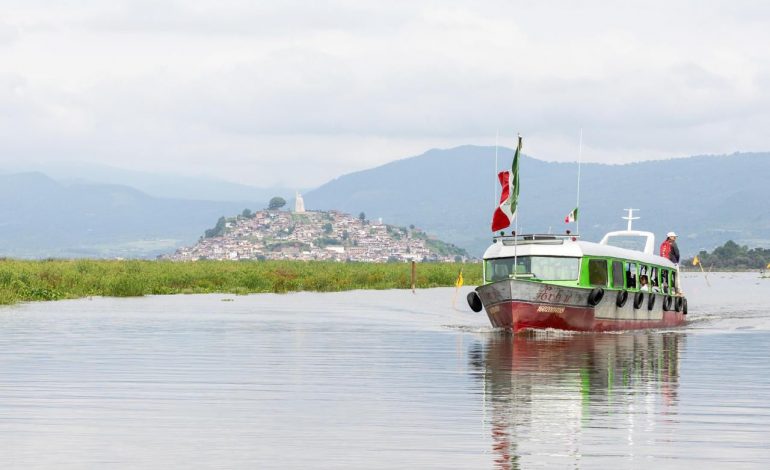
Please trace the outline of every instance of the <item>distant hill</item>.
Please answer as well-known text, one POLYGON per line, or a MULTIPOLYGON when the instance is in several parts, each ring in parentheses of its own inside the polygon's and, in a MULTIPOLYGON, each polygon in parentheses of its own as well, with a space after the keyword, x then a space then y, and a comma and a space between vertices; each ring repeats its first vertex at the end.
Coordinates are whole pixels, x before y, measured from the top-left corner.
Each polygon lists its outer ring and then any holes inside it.
MULTIPOLYGON (((597 240, 607 231, 625 228, 623 208, 641 208, 635 228, 656 232, 660 241, 667 230, 679 233, 679 246, 685 255, 720 245, 729 239, 752 246, 770 246, 770 194, 767 189, 770 172, 770 153, 703 156, 620 165, 582 164, 580 223, 581 236, 588 240, 597 240)), ((412 223, 479 256, 489 243, 491 234, 489 227, 494 206, 494 147, 463 146, 446 150, 431 150, 422 155, 397 161, 375 168, 339 177, 304 195, 306 207, 314 209, 335 209, 352 213, 363 211, 372 219, 380 217, 387 223, 406 225, 412 223)), ((520 165, 521 190, 520 199, 520 232, 562 231, 575 226, 563 223, 565 215, 575 206, 577 163, 551 163, 524 156, 520 165)), ((512 149, 500 148, 499 153, 500 169, 509 168, 513 153, 512 149)))
POLYGON ((18 164, 14 167, 0 168, 0 173, 13 174, 32 172, 42 173, 57 181, 69 184, 107 184, 128 186, 152 196, 165 198, 220 201, 260 201, 261 207, 265 207, 272 196, 281 196, 288 200, 293 199, 296 188, 291 189, 279 187, 263 188, 203 177, 187 176, 132 170, 90 163, 64 162, 62 163, 30 164, 18 164))
POLYGON ((205 227, 222 215, 239 212, 246 208, 259 209, 263 203, 200 201, 158 198, 125 186, 101 184, 62 184, 40 173, 23 173, 0 176, 0 256, 27 257, 145 257, 173 251, 176 247, 194 242, 205 227))

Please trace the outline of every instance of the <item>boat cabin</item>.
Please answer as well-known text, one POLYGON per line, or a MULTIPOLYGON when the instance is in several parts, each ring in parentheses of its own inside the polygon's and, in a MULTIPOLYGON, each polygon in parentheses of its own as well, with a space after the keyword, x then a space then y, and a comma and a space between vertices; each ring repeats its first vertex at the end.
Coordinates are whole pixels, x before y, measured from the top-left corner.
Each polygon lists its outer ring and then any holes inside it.
POLYGON ((654 254, 654 234, 647 232, 622 231, 608 233, 600 243, 585 242, 569 235, 524 235, 496 237, 493 244, 485 251, 483 271, 484 284, 510 279, 555 285, 590 288, 599 287, 610 290, 647 291, 668 294, 677 283, 677 271, 675 265, 668 260, 654 254))

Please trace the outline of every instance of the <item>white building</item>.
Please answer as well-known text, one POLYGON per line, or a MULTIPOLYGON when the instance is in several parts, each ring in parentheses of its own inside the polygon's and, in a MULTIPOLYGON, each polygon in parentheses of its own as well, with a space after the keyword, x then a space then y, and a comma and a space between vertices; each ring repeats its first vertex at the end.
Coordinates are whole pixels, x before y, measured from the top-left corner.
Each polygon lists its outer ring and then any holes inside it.
POLYGON ((304 213, 305 211, 304 201, 300 193, 296 192, 295 204, 295 208, 294 212, 297 213, 304 213))

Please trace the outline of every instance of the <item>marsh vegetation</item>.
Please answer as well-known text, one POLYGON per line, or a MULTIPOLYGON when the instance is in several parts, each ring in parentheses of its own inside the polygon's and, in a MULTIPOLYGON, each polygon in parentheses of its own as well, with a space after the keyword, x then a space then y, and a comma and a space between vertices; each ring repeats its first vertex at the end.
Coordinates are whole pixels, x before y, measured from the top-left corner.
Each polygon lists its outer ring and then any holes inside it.
MULTIPOLYGON (((261 293, 283 293, 297 291, 327 292, 360 289, 403 289, 411 287, 411 265, 407 263, 359 263, 280 261, 245 262, 205 261, 183 263, 162 261, 122 260, 43 260, 39 261, 0 259, 0 305, 26 301, 69 299, 93 296, 108 296, 121 297, 189 293, 229 293, 238 294, 261 293)), ((481 264, 418 263, 416 270, 416 288, 453 286, 461 267, 466 285, 481 283, 481 264)))

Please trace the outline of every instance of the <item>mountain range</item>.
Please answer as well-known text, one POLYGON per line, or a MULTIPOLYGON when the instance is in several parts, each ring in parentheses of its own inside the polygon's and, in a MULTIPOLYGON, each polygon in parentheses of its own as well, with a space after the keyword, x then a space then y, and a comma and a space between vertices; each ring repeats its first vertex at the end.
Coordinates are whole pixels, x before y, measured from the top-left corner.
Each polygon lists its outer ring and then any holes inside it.
POLYGON ((203 233, 203 229, 213 225, 221 215, 240 212, 246 207, 257 207, 263 203, 239 201, 202 201, 155 197, 124 185, 83 183, 61 183, 39 172, 0 175, 0 256, 27 257, 146 257, 171 252, 179 245, 192 243, 203 233))
POLYGON ((143 192, 151 196, 163 198, 220 201, 267 201, 274 196, 280 196, 287 199, 293 198, 296 190, 303 191, 302 188, 287 188, 279 187, 263 188, 221 180, 203 176, 189 176, 141 171, 91 163, 75 162, 60 162, 43 164, 16 164, 0 168, 0 172, 5 174, 34 172, 41 173, 59 182, 66 184, 107 184, 127 186, 143 192))
MULTIPOLYGON (((208 179, 159 175, 101 167, 37 168, 43 171, 0 174, 0 256, 33 257, 146 257, 173 252, 174 248, 192 243, 221 216, 264 208, 270 196, 280 195, 289 200, 293 192, 283 188, 257 188, 208 179)), ((770 247, 770 194, 766 180, 770 172, 770 153, 746 153, 723 156, 701 156, 618 165, 588 163, 581 166, 579 229, 582 238, 595 241, 608 231, 625 228, 624 208, 639 208, 634 227, 655 232, 659 237, 672 230, 679 234, 679 246, 684 255, 711 249, 731 239, 742 245, 770 247)), ((367 170, 341 176, 303 195, 307 209, 334 209, 353 214, 364 212, 369 219, 405 226, 414 225, 443 240, 467 249, 478 257, 491 240, 490 221, 500 189, 495 177, 495 147, 465 146, 443 150, 439 149, 367 170)), ((576 206, 577 164, 546 162, 524 155, 520 164, 519 233, 576 230, 576 224, 564 224, 565 216, 576 206)), ((498 148, 498 171, 510 167, 513 150, 498 148)))
MULTIPOLYGON (((729 239, 752 246, 770 246, 770 193, 767 179, 770 174, 770 152, 721 156, 703 156, 615 165, 589 163, 581 165, 579 228, 582 239, 597 240, 606 232, 625 228, 624 208, 636 208, 641 219, 635 222, 635 229, 654 231, 660 238, 668 231, 678 232, 681 249, 686 253, 713 248, 729 239)), ((433 149, 422 155, 393 162, 379 167, 342 176, 306 194, 305 203, 308 208, 327 209, 334 208, 350 212, 365 211, 370 218, 382 217, 387 223, 402 224, 413 223, 445 240, 467 249, 478 257, 491 240, 491 216, 498 202, 499 186, 495 179, 495 147, 463 146, 446 150, 433 149)), ((577 204, 577 163, 556 163, 542 161, 523 155, 520 162, 519 233, 561 232, 567 229, 577 230, 576 224, 564 224, 565 217, 577 204)), ((502 148, 498 150, 499 170, 510 168, 513 155, 512 149, 502 148)))

